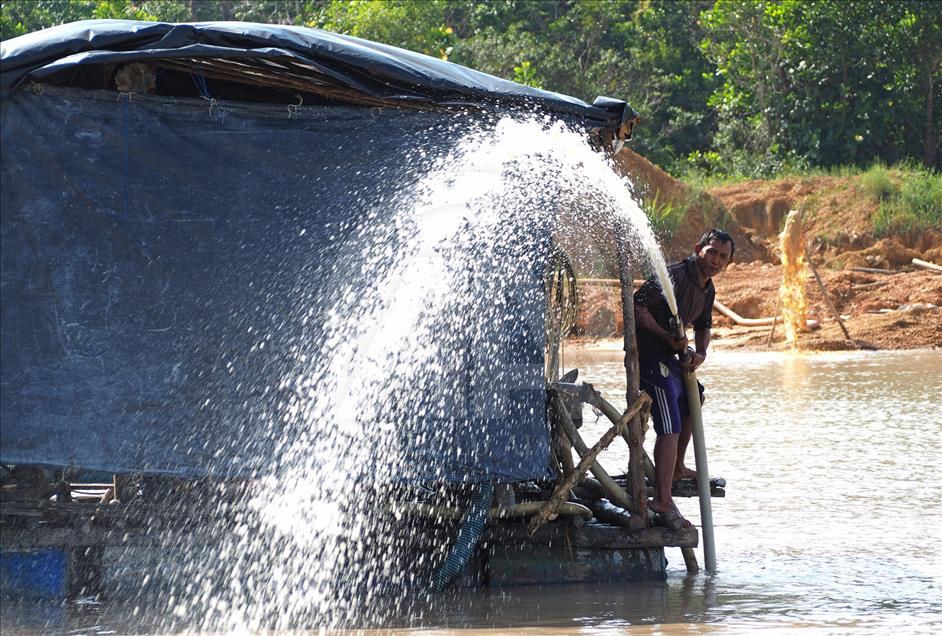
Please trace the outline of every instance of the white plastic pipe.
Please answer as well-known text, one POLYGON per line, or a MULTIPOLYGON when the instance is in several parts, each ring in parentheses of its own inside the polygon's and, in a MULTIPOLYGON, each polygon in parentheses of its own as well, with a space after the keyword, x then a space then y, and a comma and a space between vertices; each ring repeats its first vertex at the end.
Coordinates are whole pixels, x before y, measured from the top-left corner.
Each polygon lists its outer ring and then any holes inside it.
POLYGON ((697 484, 703 540, 704 562, 705 569, 712 574, 716 572, 716 556, 709 474, 700 400, 698 385, 695 372, 683 373, 688 400, 692 438, 695 453, 697 484))
POLYGON ((935 271, 942 272, 942 266, 916 258, 912 258, 912 264, 928 269, 935 271))
MULTIPOLYGON (((715 299, 713 304, 713 308, 732 320, 739 326, 755 327, 762 326, 771 326, 774 321, 781 322, 781 317, 753 318, 744 318, 719 301, 715 299)), ((806 325, 809 330, 815 330, 820 328, 820 323, 815 320, 807 320, 806 325)))

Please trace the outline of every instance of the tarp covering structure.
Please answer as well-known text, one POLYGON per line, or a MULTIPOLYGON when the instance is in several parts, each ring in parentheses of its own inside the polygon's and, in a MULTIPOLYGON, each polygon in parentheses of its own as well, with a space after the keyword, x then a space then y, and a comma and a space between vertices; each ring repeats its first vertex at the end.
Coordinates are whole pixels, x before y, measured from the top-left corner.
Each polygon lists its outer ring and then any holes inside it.
POLYGON ((242 75, 244 83, 262 83, 271 88, 290 86, 304 90, 306 83, 317 95, 366 104, 426 107, 433 105, 479 105, 483 103, 526 104, 561 115, 574 115, 588 128, 616 129, 637 116, 624 101, 599 96, 592 106, 573 97, 524 86, 442 60, 371 41, 308 28, 232 22, 177 24, 111 20, 94 20, 62 25, 3 42, 0 76, 0 96, 6 96, 23 81, 64 82, 91 66, 152 60, 230 79, 242 75))
MULTIPOLYGON (((0 463, 60 466, 145 474, 252 476, 269 472, 292 429, 288 411, 298 420, 296 377, 316 378, 302 390, 315 400, 325 361, 304 356, 330 337, 329 324, 351 288, 370 287, 378 272, 361 270, 365 219, 382 218, 394 199, 450 148, 464 129, 488 124, 508 104, 533 107, 586 128, 616 129, 634 114, 622 103, 606 100, 606 109, 517 85, 414 53, 309 29, 235 23, 180 25, 96 20, 58 27, 3 43, 0 274, 2 332, 0 346, 0 463), (115 92, 113 77, 128 62, 146 61, 157 69, 156 91, 132 95, 115 92), (269 78, 293 76, 287 93, 269 78), (303 104, 279 102, 302 89, 303 104)), ((531 479, 545 476, 549 449, 543 390, 544 308, 542 273, 549 242, 541 235, 533 244, 541 247, 497 264, 482 258, 468 280, 504 278, 502 313, 462 331, 442 320, 434 386, 475 387, 438 397, 428 385, 392 401, 389 419, 401 418, 400 436, 410 443, 399 479, 531 479)), ((493 299, 468 295, 450 315, 483 315, 474 303, 493 305, 493 299)), ((337 424, 328 419, 309 423, 313 438, 337 424)), ((397 235, 384 237, 396 248, 397 235)))

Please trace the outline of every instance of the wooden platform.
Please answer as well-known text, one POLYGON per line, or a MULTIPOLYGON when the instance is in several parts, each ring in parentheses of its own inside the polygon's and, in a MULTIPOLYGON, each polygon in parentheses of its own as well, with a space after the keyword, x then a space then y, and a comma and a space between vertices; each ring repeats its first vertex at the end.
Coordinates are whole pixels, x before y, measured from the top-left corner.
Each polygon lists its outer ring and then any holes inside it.
MULTIPOLYGON (((0 546, 5 556, 22 560, 52 554, 64 564, 63 578, 67 596, 98 594, 106 598, 142 593, 140 572, 161 569, 152 567, 166 559, 184 558, 188 551, 216 543, 232 527, 225 519, 211 518, 189 509, 185 515, 156 504, 142 501, 113 505, 84 502, 7 502, 0 503, 0 546)), ((662 527, 651 527, 633 532, 618 526, 569 518, 561 518, 540 528, 533 537, 529 536, 525 520, 495 522, 487 529, 478 549, 457 585, 465 587, 664 579, 666 570, 664 547, 696 547, 699 536, 696 529, 673 530, 662 527)), ((428 554, 435 551, 418 537, 417 551, 428 554)), ((441 534, 438 541, 451 539, 453 532, 441 534)))

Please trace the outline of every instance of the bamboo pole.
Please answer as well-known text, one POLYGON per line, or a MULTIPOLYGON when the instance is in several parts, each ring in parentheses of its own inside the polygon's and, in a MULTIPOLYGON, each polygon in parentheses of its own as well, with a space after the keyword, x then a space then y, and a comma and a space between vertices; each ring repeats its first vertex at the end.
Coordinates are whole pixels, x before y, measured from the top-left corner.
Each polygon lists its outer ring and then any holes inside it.
MULTIPOLYGON (((440 506, 419 502, 391 502, 386 507, 387 511, 397 517, 406 516, 419 516, 439 521, 460 519, 466 510, 456 506, 440 506)), ((490 519, 506 519, 533 515, 541 509, 544 502, 540 501, 530 501, 515 504, 509 507, 492 506, 488 513, 490 519)), ((593 515, 590 509, 583 505, 573 502, 563 502, 554 513, 560 516, 578 516, 588 521, 593 515)))
POLYGON ((578 483, 593 464, 597 464, 596 458, 633 419, 644 409, 650 409, 651 399, 644 393, 622 417, 619 423, 611 427, 587 453, 581 454, 582 458, 576 468, 559 483, 550 498, 541 508, 530 521, 528 529, 531 536, 555 514, 560 505, 566 501, 572 488, 578 483))
POLYGON ((805 250, 806 260, 817 282, 826 304, 836 319, 844 335, 846 340, 852 340, 836 308, 833 304, 830 298, 827 290, 818 272, 816 267, 811 259, 811 255, 806 245, 805 250))
MULTIPOLYGON (((627 492, 616 482, 611 478, 601 465, 596 461, 591 463, 590 471, 599 482, 604 490, 606 497, 615 504, 638 515, 638 511, 632 508, 633 502, 627 492)), ((588 453, 589 449, 575 427, 559 395, 554 393, 554 402, 560 422, 578 454, 582 457, 588 453)), ((645 523, 642 518, 641 523, 645 523)))
MULTIPOLYGON (((619 421, 621 416, 613 405, 603 398, 596 392, 593 389, 588 403, 608 418, 613 424, 619 421)), ((654 478, 654 467, 653 462, 642 446, 641 452, 645 476, 653 482, 654 478)), ((631 448, 631 442, 627 430, 623 432, 623 437, 629 446, 629 453, 631 448)))

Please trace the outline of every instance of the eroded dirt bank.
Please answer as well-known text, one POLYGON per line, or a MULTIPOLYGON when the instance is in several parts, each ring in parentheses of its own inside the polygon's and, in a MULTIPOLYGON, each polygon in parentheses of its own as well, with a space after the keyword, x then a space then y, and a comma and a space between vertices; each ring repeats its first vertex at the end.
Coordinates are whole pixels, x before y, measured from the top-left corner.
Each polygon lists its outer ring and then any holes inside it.
MULTIPOLYGON (((821 329, 801 333, 798 347, 809 350, 942 348, 942 275, 928 270, 916 270, 890 274, 883 274, 833 270, 819 270, 831 298, 851 337, 850 341, 846 340, 810 273, 806 281, 809 319, 820 321, 821 329)), ((717 298, 741 317, 760 318, 775 316, 781 273, 781 266, 764 263, 734 264, 716 278, 717 298)), ((582 341, 619 337, 621 326, 620 298, 617 287, 595 283, 582 285, 575 334, 582 341)), ((738 327, 732 320, 714 311, 714 347, 732 349, 790 349, 780 323, 776 328, 770 344, 771 327, 738 327)))
MULTIPOLYGON (((800 334, 799 348, 809 350, 942 348, 942 273, 912 266, 913 257, 942 265, 942 227, 906 236, 875 237, 872 220, 879 204, 863 188, 858 177, 809 177, 747 182, 697 192, 634 153, 626 151, 619 155, 619 168, 652 196, 690 206, 685 220, 663 248, 670 261, 689 253, 704 227, 721 224, 738 241, 734 263, 715 279, 717 299, 744 318, 773 317, 778 311, 778 291, 781 280, 777 235, 789 210, 804 206, 805 244, 852 339, 845 338, 808 268, 805 287, 809 319, 820 321, 821 329, 800 334)), ((574 338, 583 342, 621 337, 621 310, 618 288, 610 283, 595 281, 582 283, 574 338)), ((770 342, 771 327, 738 327, 728 318, 714 311, 714 348, 777 350, 790 347, 779 324, 770 342)))

